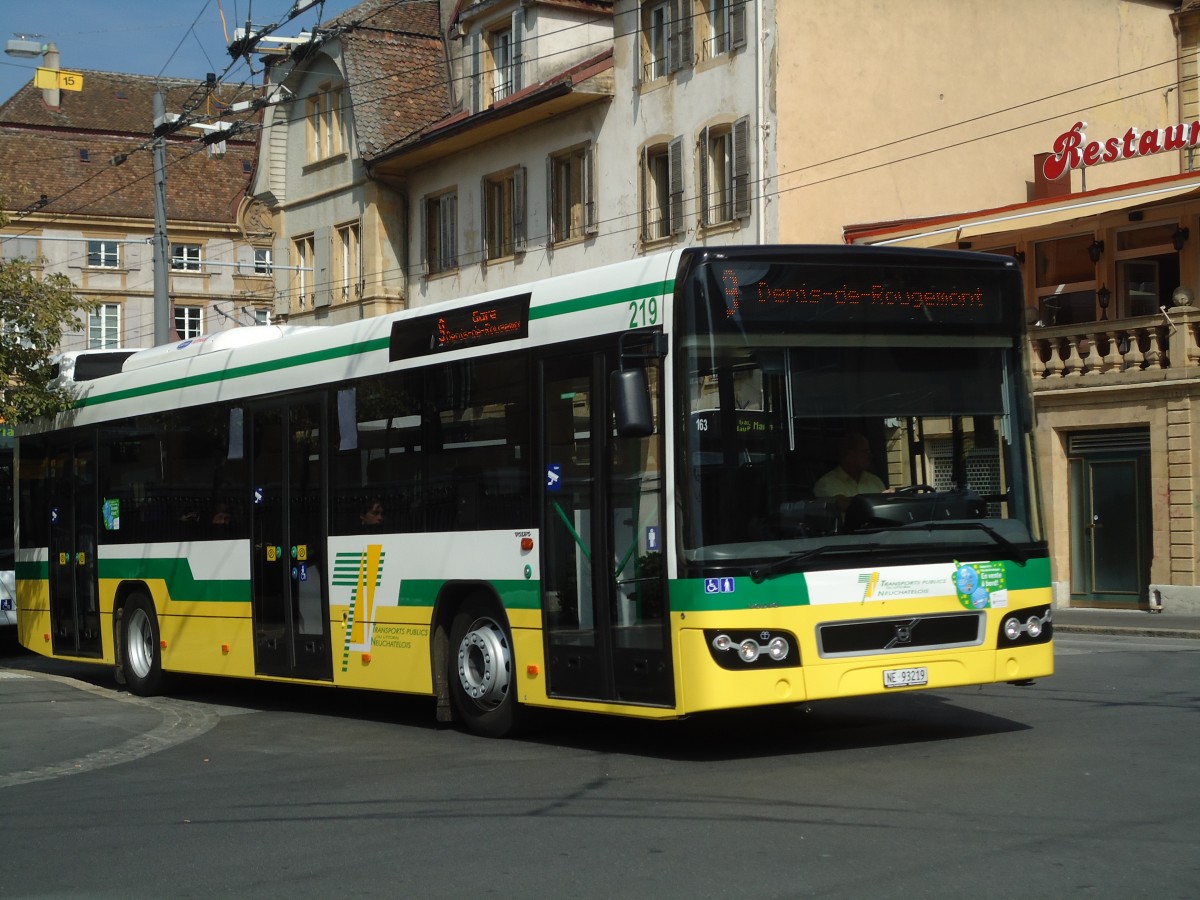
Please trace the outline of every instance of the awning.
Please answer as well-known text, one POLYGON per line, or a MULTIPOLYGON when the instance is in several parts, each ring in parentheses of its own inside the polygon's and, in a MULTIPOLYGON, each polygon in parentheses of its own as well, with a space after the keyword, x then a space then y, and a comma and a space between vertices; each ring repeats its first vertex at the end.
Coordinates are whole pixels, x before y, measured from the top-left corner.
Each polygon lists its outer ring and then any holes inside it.
POLYGON ((982 237, 1032 229, 1096 216, 1129 208, 1155 205, 1190 194, 1200 194, 1200 175, 1190 172, 1186 178, 1177 177, 1070 196, 923 221, 919 224, 897 225, 872 231, 862 229, 856 236, 846 232, 850 243, 915 247, 935 247, 951 245, 964 240, 979 241, 982 237))

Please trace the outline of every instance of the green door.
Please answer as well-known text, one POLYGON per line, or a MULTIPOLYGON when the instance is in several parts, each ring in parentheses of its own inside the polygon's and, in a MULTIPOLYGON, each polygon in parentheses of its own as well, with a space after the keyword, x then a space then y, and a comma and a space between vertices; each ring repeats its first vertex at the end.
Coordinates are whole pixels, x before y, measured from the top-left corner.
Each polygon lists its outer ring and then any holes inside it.
POLYGON ((1072 605, 1137 607, 1148 603, 1150 542, 1148 453, 1101 453, 1086 453, 1071 460, 1072 605))

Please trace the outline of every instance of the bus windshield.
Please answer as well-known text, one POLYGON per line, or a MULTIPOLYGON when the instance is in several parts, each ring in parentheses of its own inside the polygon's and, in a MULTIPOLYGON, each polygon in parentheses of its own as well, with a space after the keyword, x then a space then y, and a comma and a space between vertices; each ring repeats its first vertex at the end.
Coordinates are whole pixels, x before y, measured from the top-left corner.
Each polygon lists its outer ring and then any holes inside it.
POLYGON ((681 443, 682 538, 687 563, 744 563, 759 573, 775 559, 803 559, 805 567, 844 566, 853 555, 917 557, 986 551, 993 557, 1019 558, 1035 536, 1023 450, 1026 428, 1017 324, 998 304, 1021 303, 1019 287, 991 273, 924 270, 853 272, 812 262, 789 266, 774 260, 771 265, 700 264, 685 286, 688 327, 679 360, 687 429, 681 443), (917 301, 872 310, 869 293, 854 310, 860 283, 877 296, 967 297, 973 311, 917 301), (838 292, 842 305, 816 309, 838 292), (763 308, 752 308, 758 297, 772 298, 763 308))

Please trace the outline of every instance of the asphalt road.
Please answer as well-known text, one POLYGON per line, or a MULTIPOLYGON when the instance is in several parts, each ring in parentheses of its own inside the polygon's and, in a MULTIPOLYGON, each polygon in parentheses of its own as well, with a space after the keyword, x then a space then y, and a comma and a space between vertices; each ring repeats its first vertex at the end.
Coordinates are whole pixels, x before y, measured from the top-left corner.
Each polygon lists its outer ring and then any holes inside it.
POLYGON ((204 679, 180 682, 171 697, 142 700, 117 691, 107 672, 47 663, 9 646, 0 657, 0 897, 615 897, 861 898, 972 897, 1195 897, 1200 891, 1200 752, 1200 640, 1067 634, 1058 638, 1058 674, 1031 687, 995 686, 951 692, 911 693, 661 724, 568 715, 545 716, 539 734, 517 741, 490 741, 434 726, 430 700, 204 679))

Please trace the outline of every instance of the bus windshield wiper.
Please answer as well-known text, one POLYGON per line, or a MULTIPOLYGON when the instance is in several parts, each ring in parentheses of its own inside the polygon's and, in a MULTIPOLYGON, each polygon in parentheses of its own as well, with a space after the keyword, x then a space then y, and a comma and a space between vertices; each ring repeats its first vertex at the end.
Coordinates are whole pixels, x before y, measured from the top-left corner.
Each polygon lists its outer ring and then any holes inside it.
POLYGON ((875 543, 870 544, 824 545, 793 553, 775 560, 770 563, 752 568, 749 573, 752 580, 756 583, 761 583, 768 577, 779 573, 781 569, 824 555, 834 553, 855 553, 880 549, 882 545, 875 543))
POLYGON ((1003 548, 1012 560, 1020 566, 1024 566, 1029 557, 1028 553, 989 526, 980 521, 959 521, 957 522, 933 522, 917 523, 901 526, 902 530, 951 530, 974 529, 984 532, 998 545, 1003 548))

